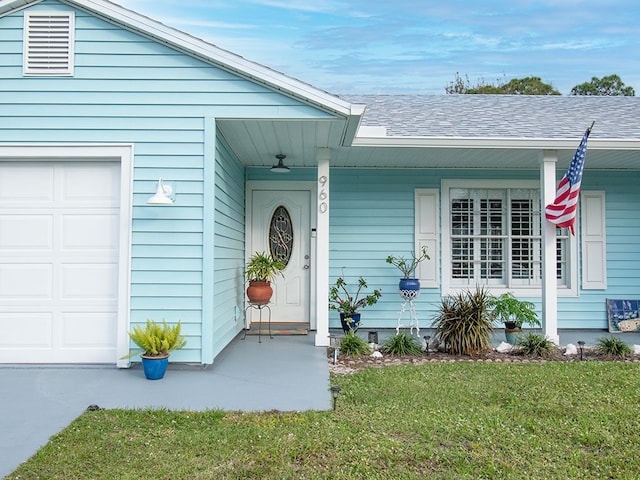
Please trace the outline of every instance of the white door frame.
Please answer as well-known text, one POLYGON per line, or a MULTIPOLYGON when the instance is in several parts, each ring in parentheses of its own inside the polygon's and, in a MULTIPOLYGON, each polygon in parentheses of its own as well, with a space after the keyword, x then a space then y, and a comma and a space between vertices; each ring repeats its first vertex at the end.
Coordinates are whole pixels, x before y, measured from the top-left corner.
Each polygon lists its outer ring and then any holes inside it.
POLYGON ((132 206, 133 150, 133 145, 126 144, 0 144, 0 161, 120 161, 120 194, 119 217, 118 287, 118 300, 116 350, 117 356, 114 360, 118 367, 126 367, 130 364, 128 360, 120 360, 120 357, 129 353, 129 340, 128 333, 130 317, 131 241, 132 206))
POLYGON ((311 271, 310 278, 309 313, 310 325, 310 329, 315 330, 316 328, 316 280, 314 272, 316 267, 316 237, 311 233, 315 232, 317 222, 315 201, 316 197, 316 183, 307 181, 247 181, 246 186, 245 209, 245 265, 252 253, 250 250, 251 240, 251 228, 253 217, 252 206, 253 190, 271 190, 276 191, 299 190, 308 190, 311 194, 310 217, 310 224, 311 232, 308 232, 310 237, 310 267, 311 271))

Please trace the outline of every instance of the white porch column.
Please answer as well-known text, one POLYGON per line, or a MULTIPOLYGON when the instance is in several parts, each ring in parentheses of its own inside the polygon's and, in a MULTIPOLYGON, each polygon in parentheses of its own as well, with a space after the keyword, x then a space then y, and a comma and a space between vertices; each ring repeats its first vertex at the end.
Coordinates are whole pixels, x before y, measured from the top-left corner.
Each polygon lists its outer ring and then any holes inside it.
POLYGON ((316 153, 317 165, 317 193, 316 206, 317 210, 316 251, 315 271, 316 277, 316 332, 315 345, 324 347, 329 346, 329 311, 328 307, 329 285, 329 206, 330 150, 326 148, 319 148, 316 153))
POLYGON ((559 346, 557 312, 556 231, 556 226, 545 219, 544 212, 545 206, 554 201, 556 192, 556 174, 557 150, 543 150, 541 157, 541 195, 542 235, 542 323, 544 335, 559 346))

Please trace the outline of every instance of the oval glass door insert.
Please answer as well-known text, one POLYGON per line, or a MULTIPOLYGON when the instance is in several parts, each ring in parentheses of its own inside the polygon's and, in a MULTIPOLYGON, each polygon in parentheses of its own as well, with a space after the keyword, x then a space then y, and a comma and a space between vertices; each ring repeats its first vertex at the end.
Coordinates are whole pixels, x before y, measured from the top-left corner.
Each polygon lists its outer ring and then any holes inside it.
POLYGON ((281 261, 285 266, 289 263, 292 253, 294 241, 293 228, 291 217, 286 207, 281 205, 276 208, 273 214, 270 222, 268 243, 271 255, 274 259, 281 261))

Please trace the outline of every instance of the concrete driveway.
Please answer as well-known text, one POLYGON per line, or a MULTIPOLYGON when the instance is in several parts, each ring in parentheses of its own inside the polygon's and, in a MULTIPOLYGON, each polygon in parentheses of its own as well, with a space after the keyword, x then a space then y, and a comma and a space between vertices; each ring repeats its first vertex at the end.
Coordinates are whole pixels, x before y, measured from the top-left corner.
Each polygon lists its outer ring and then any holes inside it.
POLYGON ((171 365, 164 379, 155 381, 146 380, 139 364, 130 369, 118 369, 113 366, 0 366, 0 432, 0 478, 8 475, 46 443, 51 436, 66 427, 90 405, 97 405, 106 409, 123 408, 133 409, 150 408, 203 411, 213 409, 252 411, 278 410, 285 411, 324 410, 330 409, 329 376, 326 348, 314 347, 314 335, 263 337, 260 344, 257 336, 248 336, 242 341, 239 336, 219 355, 214 364, 205 368, 198 366, 171 365))

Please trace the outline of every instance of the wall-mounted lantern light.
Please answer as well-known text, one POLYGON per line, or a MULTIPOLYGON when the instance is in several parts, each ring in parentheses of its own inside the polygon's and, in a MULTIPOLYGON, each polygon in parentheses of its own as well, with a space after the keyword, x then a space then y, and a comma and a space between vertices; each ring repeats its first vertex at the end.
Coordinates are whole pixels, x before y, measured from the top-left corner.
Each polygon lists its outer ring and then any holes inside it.
POLYGON ((146 203, 152 205, 172 205, 174 202, 173 190, 171 186, 164 184, 162 178, 159 178, 156 192, 153 196, 148 199, 146 203))

